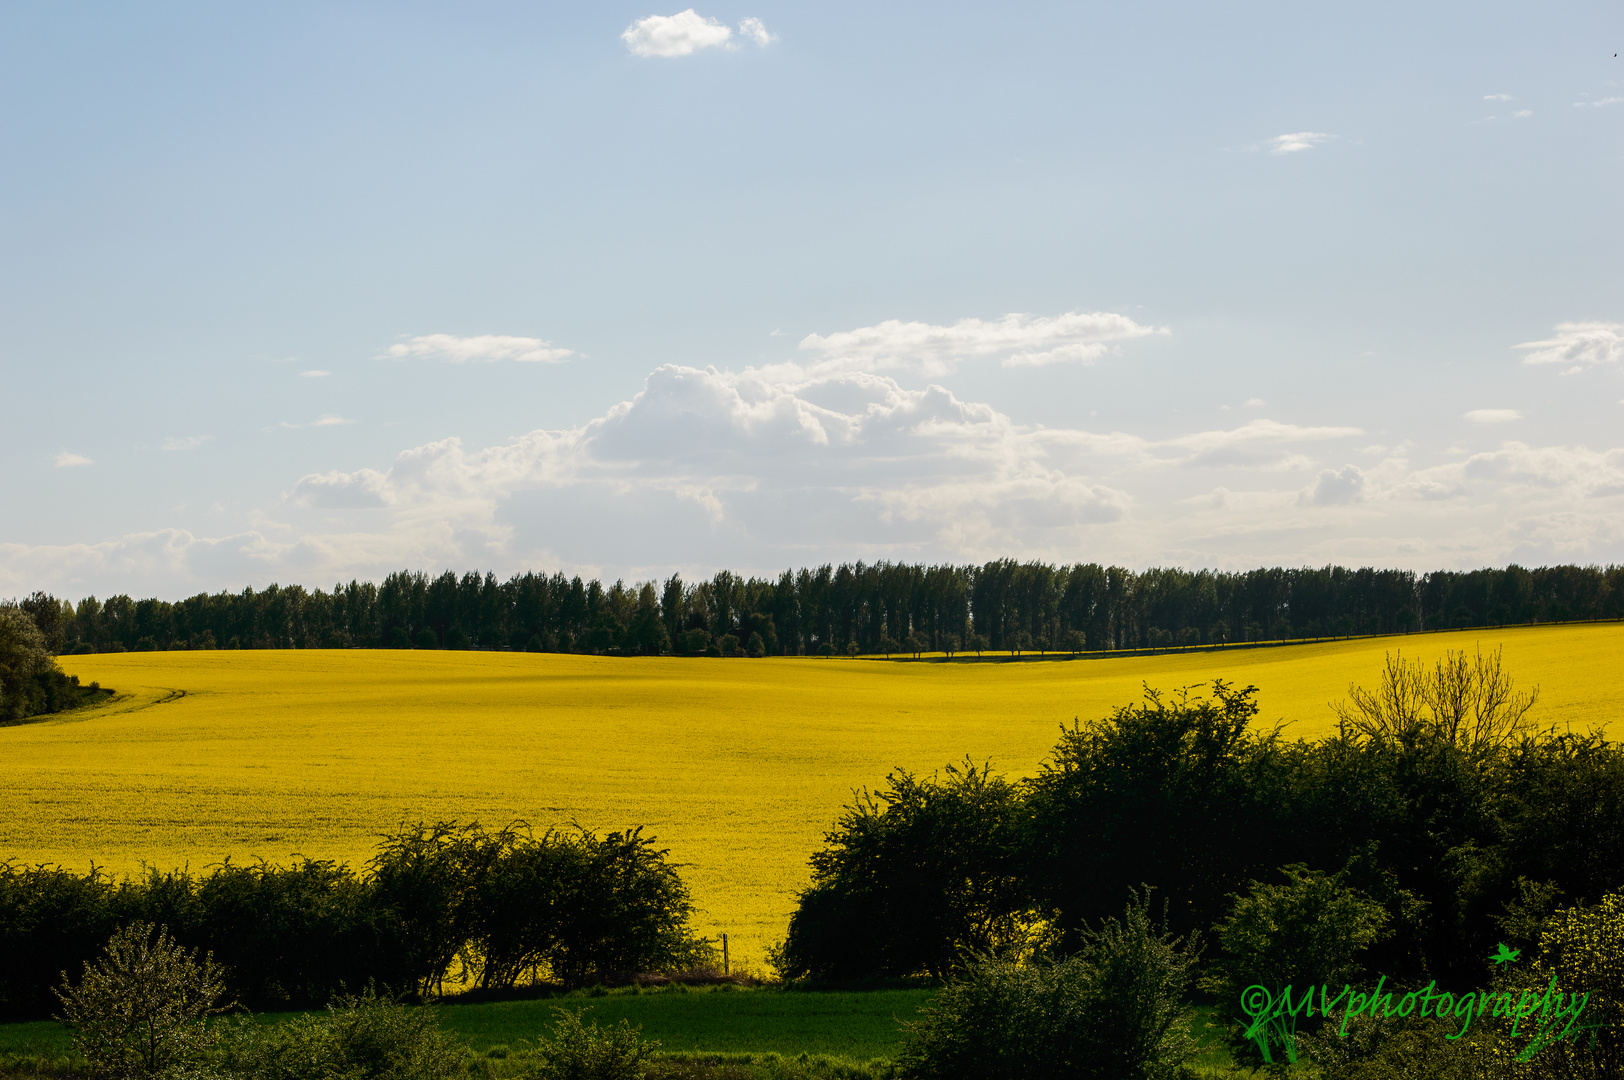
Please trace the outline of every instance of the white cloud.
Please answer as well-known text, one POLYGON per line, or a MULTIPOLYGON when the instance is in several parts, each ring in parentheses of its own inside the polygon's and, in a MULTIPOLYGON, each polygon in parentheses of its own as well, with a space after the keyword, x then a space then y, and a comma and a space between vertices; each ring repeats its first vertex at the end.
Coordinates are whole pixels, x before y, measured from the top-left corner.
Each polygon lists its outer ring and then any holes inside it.
POLYGON ((1367 484, 1364 472, 1355 465, 1349 464, 1338 470, 1321 470, 1314 484, 1299 494, 1299 501, 1318 506, 1339 506, 1361 501, 1365 497, 1367 484))
POLYGON ((55 455, 54 461, 55 467, 60 468, 87 466, 93 464, 93 459, 83 455, 66 451, 62 451, 55 455))
POLYGON ((1338 136, 1326 133, 1308 131, 1279 135, 1266 140, 1263 145, 1269 147, 1269 153, 1273 155, 1283 155, 1304 151, 1338 136))
POLYGON ((330 413, 326 413, 307 423, 299 423, 284 421, 280 423, 280 427, 287 429, 298 429, 308 427, 324 427, 354 424, 357 420, 330 413))
POLYGON ((1527 118, 1533 115, 1532 110, 1526 109, 1516 110, 1510 115, 1514 118, 1527 118))
POLYGON ((1483 100, 1488 101, 1509 101, 1514 100, 1512 95, 1501 93, 1483 95, 1483 100))
POLYGON ((1259 407, 1263 406, 1267 403, 1261 397, 1252 397, 1243 402, 1243 407, 1259 407))
POLYGON ((1406 459, 1410 448, 1342 444, 1360 429, 1260 419, 1239 427, 1161 437, 1028 425, 936 386, 915 389, 867 372, 831 372, 790 383, 772 374, 665 366, 650 374, 641 392, 578 427, 527 435, 483 449, 450 438, 404 450, 388 466, 319 471, 297 479, 283 498, 208 537, 175 528, 71 545, 0 544, 0 594, 46 588, 68 595, 113 591, 166 595, 276 581, 313 584, 411 567, 491 568, 500 574, 531 568, 642 578, 727 568, 755 573, 856 558, 970 562, 1005 556, 1070 562, 1083 557, 1134 566, 1180 564, 1244 568, 1265 564, 1338 562, 1431 568, 1503 562, 1617 561, 1624 557, 1624 449, 1507 444, 1417 468, 1406 459), (1356 451, 1365 465, 1342 464, 1356 451))
POLYGON ((166 451, 189 451, 195 449, 213 437, 209 435, 199 435, 201 436, 167 437, 160 448, 166 451))
POLYGON ((1471 410, 1463 414, 1465 419, 1478 423, 1500 423, 1518 420, 1522 418, 1522 414, 1518 409, 1479 409, 1471 410))
POLYGON ((739 32, 741 36, 753 42, 760 47, 764 47, 777 39, 777 35, 770 33, 759 18, 747 17, 739 23, 739 32))
POLYGON ((354 509, 385 507, 390 501, 385 492, 385 475, 375 470, 362 469, 351 473, 342 473, 336 470, 305 476, 297 482, 290 496, 295 501, 303 505, 324 509, 354 509))
POLYGON ((304 378, 324 378, 330 376, 331 372, 324 370, 315 369, 304 371, 299 373, 299 377, 304 378))
POLYGON ((1129 515, 1137 500, 1126 491, 1133 478, 1188 465, 1253 472, 1312 465, 1296 448, 1360 434, 1356 427, 1306 427, 1258 419, 1237 429, 1150 440, 1130 435, 1019 426, 987 405, 965 402, 939 386, 908 390, 889 377, 862 372, 826 372, 794 385, 758 372, 731 373, 667 365, 650 374, 643 391, 578 429, 532 432, 505 445, 472 451, 453 438, 404 451, 388 469, 319 472, 300 479, 288 495, 289 504, 321 511, 383 510, 398 523, 427 523, 502 550, 522 550, 525 532, 554 533, 563 507, 577 529, 643 508, 659 515, 668 545, 685 529, 669 524, 690 517, 687 542, 700 550, 720 534, 790 551, 814 542, 835 543, 846 554, 947 550, 977 557, 1003 551, 1060 550, 1129 515))
MULTIPOLYGON (((691 8, 677 14, 668 16, 652 15, 635 21, 620 35, 632 54, 643 57, 681 57, 706 48, 733 48, 733 30, 714 19, 700 16, 691 8)), ((762 46, 773 39, 759 19, 749 18, 740 24, 741 34, 762 46)))
POLYGON ((998 357, 1004 367, 1035 366, 1067 362, 1090 363, 1110 350, 1112 342, 1169 333, 1168 329, 1140 325, 1124 315, 1100 312, 1046 316, 1012 313, 991 321, 968 317, 948 326, 896 320, 827 335, 809 334, 799 344, 799 349, 820 354, 825 358, 810 369, 816 372, 901 370, 931 377, 949 373, 962 361, 998 357))
POLYGON ((1616 96, 1611 96, 1593 101, 1579 101, 1572 104, 1577 108, 1592 107, 1603 107, 1617 104, 1624 103, 1624 97, 1616 96))
POLYGON ((1258 419, 1234 429, 1203 432, 1173 438, 1156 445, 1188 451, 1188 455, 1175 458, 1179 463, 1188 466, 1249 466, 1275 469, 1299 467, 1307 461, 1296 455, 1282 456, 1279 448, 1288 445, 1348 438, 1364 434, 1361 429, 1354 427, 1306 427, 1282 423, 1266 419, 1258 419))
POLYGON ((1617 362, 1624 358, 1624 323, 1595 321, 1562 323, 1557 325, 1552 339, 1521 343, 1514 348, 1534 350, 1523 359, 1529 364, 1552 363, 1581 365, 1617 362))
POLYGON ((1599 452, 1580 447, 1532 447, 1520 442, 1507 442, 1498 450, 1472 454, 1463 460, 1415 472, 1409 481, 1449 492, 1450 496, 1477 496, 1504 499, 1510 496, 1535 496, 1558 495, 1577 502, 1624 494, 1624 448, 1599 452))
POLYGON ((412 338, 390 347, 386 355, 394 360, 412 357, 437 358, 453 363, 510 361, 558 363, 575 354, 572 350, 553 346, 540 338, 494 335, 461 337, 445 334, 432 334, 412 338))

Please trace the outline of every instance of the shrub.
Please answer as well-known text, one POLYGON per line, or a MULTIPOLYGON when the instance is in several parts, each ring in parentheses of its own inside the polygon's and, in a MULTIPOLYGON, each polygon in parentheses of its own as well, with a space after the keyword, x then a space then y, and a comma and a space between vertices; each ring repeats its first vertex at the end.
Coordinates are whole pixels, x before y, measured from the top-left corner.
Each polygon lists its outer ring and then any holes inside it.
POLYGON ((1289 985, 1299 994, 1307 986, 1326 984, 1334 986, 1353 980, 1360 972, 1358 954, 1381 936, 1388 914, 1381 906, 1341 884, 1338 879, 1296 864, 1281 869, 1285 884, 1252 883, 1246 895, 1235 897, 1229 916, 1214 927, 1223 951, 1202 980, 1202 987, 1217 996, 1217 1015, 1225 1022, 1227 1037, 1236 1060, 1255 1067, 1262 1062, 1261 1048, 1244 1034, 1250 1023, 1241 1008, 1242 993, 1251 985, 1263 985, 1272 995, 1289 985))
POLYGON ((555 1007, 556 1020, 552 1036, 541 1040, 537 1053, 539 1065, 534 1074, 540 1080, 642 1080, 651 1055, 659 1048, 659 1042, 641 1040, 639 1027, 632 1026, 623 1018, 614 1028, 600 1028, 595 1020, 588 1024, 581 1019, 586 1010, 570 1011, 555 1007))
POLYGON ((135 922, 115 932, 98 962, 87 962, 78 987, 65 984, 57 992, 63 1006, 62 1020, 75 1030, 74 1044, 98 1074, 116 1077, 148 1077, 197 1059, 216 1039, 203 1022, 208 1015, 223 1011, 215 1006, 224 989, 220 970, 209 955, 201 961, 170 940, 167 928, 155 928, 149 923, 135 922))
POLYGON ((1056 914, 1059 928, 1065 934, 1115 911, 1123 892, 1144 882, 1157 886, 1170 901, 1175 930, 1184 934, 1204 930, 1224 915, 1229 896, 1252 878, 1290 859, 1276 857, 1280 803, 1274 792, 1285 780, 1276 738, 1247 730, 1258 712, 1255 687, 1238 689, 1216 679, 1207 698, 1181 690, 1167 698, 1147 687, 1142 705, 1118 707, 1110 716, 1065 727, 1049 762, 1030 783, 1029 803, 1033 832, 1031 888, 1056 914))
POLYGON ((1430 1017, 1385 1017, 1376 1019, 1363 1015, 1349 1020, 1345 1037, 1328 1024, 1318 1034, 1299 1036, 1299 1046, 1321 1080, 1474 1080, 1505 1075, 1495 1067, 1494 1038, 1487 1030, 1456 1040, 1449 1039, 1459 1028, 1459 1023, 1430 1017))
POLYGON ((1198 954, 1194 942, 1174 938, 1151 918, 1148 891, 1133 895, 1122 920, 1106 919, 1099 930, 1084 932, 1084 949, 1066 960, 1023 964, 992 957, 973 965, 965 977, 947 985, 908 1032, 900 1060, 904 1076, 921 1080, 975 1080, 1087 1078, 1102 1080, 1161 1080, 1178 1076, 1196 1047, 1188 1032, 1188 1013, 1180 1003, 1198 954))
POLYGON ((325 1013, 299 1016, 279 1025, 264 1027, 247 1018, 232 1026, 223 1058, 226 1073, 244 1080, 446 1080, 461 1071, 466 1051, 454 1035, 441 1029, 431 1007, 409 1007, 368 990, 363 996, 343 998, 329 1006, 325 1013))
POLYGON ((1038 927, 1021 863, 1024 818, 1019 787, 968 760, 962 767, 948 767, 945 778, 919 778, 901 769, 889 775, 885 789, 861 793, 825 837, 826 848, 812 856, 813 880, 792 915, 783 954, 785 974, 838 981, 869 978, 945 977, 958 972, 974 956, 1023 950, 1038 927))
POLYGON ((1616 893, 1603 896, 1597 904, 1562 909, 1545 920, 1538 953, 1531 963, 1513 968, 1503 982, 1519 999, 1524 990, 1539 998, 1554 975, 1559 991, 1588 994, 1579 1027, 1565 1039, 1550 1041, 1555 1032, 1525 1022, 1508 1049, 1512 1055, 1531 1054, 1529 1062, 1518 1063, 1516 1075, 1537 1080, 1612 1080, 1624 1074, 1624 895, 1616 893))

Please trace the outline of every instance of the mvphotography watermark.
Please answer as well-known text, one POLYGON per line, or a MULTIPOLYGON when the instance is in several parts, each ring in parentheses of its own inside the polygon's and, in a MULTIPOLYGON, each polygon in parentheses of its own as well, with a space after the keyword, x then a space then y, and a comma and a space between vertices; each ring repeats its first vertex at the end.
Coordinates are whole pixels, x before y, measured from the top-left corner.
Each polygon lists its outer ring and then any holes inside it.
MULTIPOLYGON (((1333 1022, 1340 1015, 1337 1035, 1347 1037, 1349 1023, 1363 1014, 1372 1018, 1420 1016, 1459 1020, 1459 1029, 1444 1038, 1457 1041, 1484 1015, 1510 1023, 1513 1038, 1525 1027, 1531 1032, 1529 1043, 1516 1056, 1525 1062, 1551 1043, 1595 1030, 1600 1023, 1579 1023, 1589 999, 1588 993, 1566 993, 1559 989, 1554 973, 1542 995, 1538 990, 1449 992, 1438 990, 1432 981, 1424 989, 1398 994, 1384 990, 1387 976, 1381 976, 1373 990, 1360 993, 1347 984, 1333 998, 1329 985, 1309 986, 1297 996, 1289 984, 1275 993, 1260 984, 1249 985, 1241 996, 1241 1010, 1250 1020, 1244 1036, 1255 1041, 1265 1062, 1273 1063, 1277 1047, 1290 1063, 1298 1060, 1295 1035, 1298 1019, 1318 1016, 1333 1022)), ((1498 964, 1515 961, 1520 951, 1501 945, 1491 960, 1498 964)))

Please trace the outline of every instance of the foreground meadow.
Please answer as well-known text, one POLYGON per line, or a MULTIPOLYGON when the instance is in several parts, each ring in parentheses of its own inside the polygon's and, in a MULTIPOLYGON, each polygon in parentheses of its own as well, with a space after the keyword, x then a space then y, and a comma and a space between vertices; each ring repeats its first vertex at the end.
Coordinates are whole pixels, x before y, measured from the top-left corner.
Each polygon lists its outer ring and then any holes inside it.
POLYGON ((1503 646, 1506 665, 1522 684, 1542 685, 1539 721, 1583 728, 1612 722, 1623 625, 1600 624, 1489 630, 1272 648, 1094 660, 948 664, 806 659, 718 660, 400 651, 171 652, 64 657, 66 671, 118 690, 111 702, 50 721, 0 730, 6 780, 0 791, 0 858, 127 871, 292 855, 364 863, 380 833, 417 819, 457 818, 499 825, 520 819, 538 828, 574 820, 599 832, 642 823, 681 861, 700 907, 697 930, 729 934, 734 960, 760 964, 765 948, 782 935, 796 891, 807 882, 806 859, 854 787, 876 783, 895 765, 927 772, 969 754, 1017 775, 1033 772, 1054 744, 1060 725, 1139 698, 1142 683, 1168 688, 1221 678, 1258 685, 1265 721, 1283 720, 1293 736, 1316 737, 1332 729, 1330 705, 1353 681, 1374 684, 1385 649, 1432 659, 1447 649, 1503 646))

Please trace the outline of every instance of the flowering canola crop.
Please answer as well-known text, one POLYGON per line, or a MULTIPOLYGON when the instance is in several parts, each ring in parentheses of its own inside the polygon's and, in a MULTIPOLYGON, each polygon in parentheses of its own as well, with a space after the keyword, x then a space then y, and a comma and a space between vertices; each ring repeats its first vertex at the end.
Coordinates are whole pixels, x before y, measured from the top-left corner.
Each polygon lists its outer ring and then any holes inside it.
POLYGON ((1143 683, 1166 689, 1218 679, 1261 687, 1262 721, 1287 720, 1287 734, 1315 738, 1334 727, 1329 702, 1342 699, 1350 682, 1374 685, 1385 649, 1430 659, 1447 649, 1504 646, 1504 662, 1521 686, 1542 685, 1538 720, 1586 729, 1616 716, 1617 666, 1624 626, 1601 624, 1472 631, 1243 650, 1017 663, 898 663, 873 660, 608 658, 546 654, 391 651, 227 651, 89 655, 62 658, 66 671, 118 689, 112 702, 43 722, 0 729, 0 858, 137 872, 142 864, 199 869, 223 859, 286 861, 292 854, 364 863, 380 834, 408 821, 458 818, 495 826, 523 820, 538 829, 572 820, 600 832, 640 823, 674 853, 702 909, 696 928, 730 935, 733 956, 759 963, 767 946, 781 938, 810 854, 855 787, 877 784, 896 765, 926 773, 969 755, 1014 775, 1032 774, 1051 749, 1062 725, 1139 699, 1143 683))

